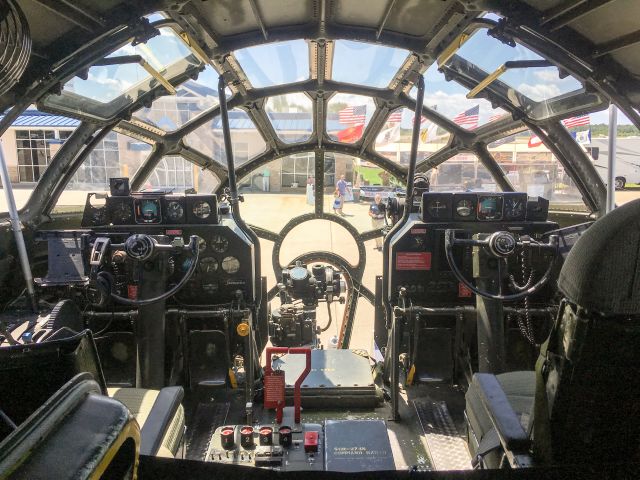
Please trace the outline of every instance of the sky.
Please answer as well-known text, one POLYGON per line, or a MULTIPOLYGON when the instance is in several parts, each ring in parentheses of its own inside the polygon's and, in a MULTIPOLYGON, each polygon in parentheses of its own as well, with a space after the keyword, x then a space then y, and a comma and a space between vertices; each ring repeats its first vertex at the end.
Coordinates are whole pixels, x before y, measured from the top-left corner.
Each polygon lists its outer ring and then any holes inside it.
MULTIPOLYGON (((309 75, 309 44, 303 39, 244 48, 235 52, 236 58, 253 86, 258 88, 306 80, 309 75)), ((337 39, 334 48, 334 62, 332 68, 332 77, 335 81, 385 88, 410 53, 402 49, 337 39)), ((424 74, 426 87, 424 103, 450 118, 476 105, 480 105, 480 124, 487 123, 492 115, 502 113, 502 109, 492 109, 490 103, 482 99, 466 99, 467 89, 453 81, 446 81, 434 63, 424 74)), ((70 88, 77 93, 102 102, 110 101, 149 76, 139 65, 130 65, 91 67, 87 81, 75 78, 70 88)), ((581 84, 571 77, 560 78, 556 67, 509 70, 499 79, 536 102, 581 89, 581 84)), ((510 47, 487 35, 485 29, 480 29, 457 51, 458 55, 474 63, 487 72, 491 72, 508 60, 541 59, 538 55, 523 46, 510 47)), ((133 47, 127 44, 110 56, 140 54, 159 70, 176 61, 188 56, 190 52, 172 30, 165 28, 145 45, 133 47)), ((210 66, 200 75, 197 83, 216 89, 218 74, 210 66)), ((593 123, 609 123, 607 110, 590 115, 593 123)), ((353 105, 363 104, 362 99, 353 95, 341 94, 340 101, 353 105)), ((619 114, 619 124, 631 123, 624 115, 619 114)), ((368 119, 373 112, 373 104, 367 108, 368 119)), ((297 101, 291 96, 291 103, 303 103, 297 101)), ((415 87, 410 94, 415 97, 415 87)))

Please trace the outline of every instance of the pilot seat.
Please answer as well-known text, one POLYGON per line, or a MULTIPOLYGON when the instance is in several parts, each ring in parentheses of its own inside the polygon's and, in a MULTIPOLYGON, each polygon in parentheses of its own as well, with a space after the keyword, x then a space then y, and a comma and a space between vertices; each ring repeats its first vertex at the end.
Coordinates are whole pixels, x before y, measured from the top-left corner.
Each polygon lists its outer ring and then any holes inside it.
POLYGON ((595 222, 581 237, 567 256, 559 276, 558 287, 563 297, 555 323, 546 342, 542 345, 535 371, 511 372, 494 375, 485 373, 476 373, 466 394, 466 412, 469 448, 476 465, 485 468, 497 468, 508 463, 512 466, 567 464, 597 464, 640 460, 640 343, 640 199, 623 205, 595 222))
MULTIPOLYGON (((166 387, 159 390, 136 388, 107 388, 94 341, 90 329, 72 335, 39 343, 12 346, 0 348, 0 394, 2 410, 16 425, 20 425, 57 391, 79 373, 88 372, 100 387, 101 392, 123 403, 137 421, 141 431, 140 454, 173 457, 177 455, 185 427, 184 409, 181 404, 184 394, 183 387, 166 387)), ((0 439, 8 435, 10 431, 0 431, 0 439)))

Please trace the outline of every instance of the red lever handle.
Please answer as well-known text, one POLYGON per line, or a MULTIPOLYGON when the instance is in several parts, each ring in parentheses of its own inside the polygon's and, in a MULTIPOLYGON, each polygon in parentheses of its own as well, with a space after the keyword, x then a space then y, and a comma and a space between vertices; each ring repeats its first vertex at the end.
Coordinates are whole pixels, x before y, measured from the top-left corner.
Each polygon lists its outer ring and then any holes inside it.
POLYGON ((311 370, 311 349, 309 348, 297 347, 299 348, 291 348, 288 353, 295 354, 304 354, 306 357, 306 364, 305 369, 295 382, 294 389, 294 419, 296 424, 300 423, 301 411, 301 385, 311 370))
MULTIPOLYGON (((266 350, 266 358, 267 362, 265 368, 265 375, 270 375, 272 372, 272 354, 304 354, 306 357, 306 365, 304 370, 294 384, 294 420, 296 424, 300 423, 301 415, 301 385, 311 370, 311 349, 304 347, 289 348, 287 347, 268 347, 266 350)), ((277 411, 277 420, 279 424, 282 419, 281 410, 277 411)))
POLYGON ((266 350, 266 359, 265 374, 272 374, 272 354, 284 354, 289 353, 289 347, 268 347, 266 350))

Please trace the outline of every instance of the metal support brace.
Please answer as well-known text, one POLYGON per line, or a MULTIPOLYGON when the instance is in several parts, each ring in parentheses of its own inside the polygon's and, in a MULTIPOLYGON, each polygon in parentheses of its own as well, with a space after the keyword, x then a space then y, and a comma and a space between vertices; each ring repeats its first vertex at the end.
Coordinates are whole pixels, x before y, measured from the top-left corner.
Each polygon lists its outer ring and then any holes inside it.
POLYGON ((1 139, 0 142, 0 178, 4 191, 9 213, 10 220, 16 243, 16 246, 28 294, 33 312, 37 313, 38 309, 31 269, 22 231, 22 227, 19 216, 5 158, 1 139))
POLYGON ((611 211, 615 208, 615 184, 616 174, 615 167, 616 163, 617 133, 617 108, 615 104, 611 104, 609 108, 609 116, 608 161, 607 190, 606 211, 607 213, 611 211))

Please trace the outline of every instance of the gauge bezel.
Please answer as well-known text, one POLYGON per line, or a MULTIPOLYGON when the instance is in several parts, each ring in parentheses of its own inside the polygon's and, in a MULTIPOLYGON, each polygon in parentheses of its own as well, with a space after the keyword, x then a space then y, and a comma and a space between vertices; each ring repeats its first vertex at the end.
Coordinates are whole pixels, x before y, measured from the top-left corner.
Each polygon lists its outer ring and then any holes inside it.
POLYGON ((134 198, 134 213, 135 223, 138 224, 148 225, 153 224, 160 224, 162 221, 162 214, 161 199, 157 197, 150 198, 144 197, 142 198, 134 198), (157 212, 155 216, 152 220, 145 220, 142 216, 142 205, 147 202, 153 202, 157 207, 157 212), (138 212, 138 207, 140 208, 140 212, 138 212))
POLYGON ((217 272, 220 267, 220 263, 217 258, 216 258, 212 256, 206 256, 202 258, 201 258, 199 262, 199 272, 202 274, 212 274, 216 272, 217 272), (208 262, 213 261, 213 265, 215 265, 215 266, 212 270, 208 271, 207 271, 200 269, 203 263, 210 263, 208 262))
POLYGON ((109 197, 107 200, 106 205, 108 212, 108 221, 113 225, 129 225, 134 224, 134 215, 135 217, 133 202, 132 198, 128 197, 109 197), (121 212, 123 207, 129 211, 128 219, 124 220, 122 216, 117 216, 116 213, 121 212))
MULTIPOLYGON (((213 208, 210 202, 204 199, 200 199, 202 200, 198 200, 191 205, 191 209, 194 216, 200 220, 203 221, 207 220, 213 213, 213 208), (196 207, 200 205, 207 205, 209 209, 207 215, 200 214, 196 212, 196 207)), ((204 207, 199 207, 202 208, 204 207)))
POLYGON ((526 193, 514 192, 504 192, 503 195, 503 219, 506 221, 524 221, 526 218, 527 210, 528 196, 526 193), (515 216, 508 216, 508 207, 507 205, 509 201, 513 201, 516 200, 522 202, 522 211, 519 215, 515 216))
POLYGON ((219 233, 215 233, 211 238, 209 244, 211 249, 215 252, 219 254, 222 254, 228 251, 229 247, 229 239, 225 236, 219 233), (214 246, 218 243, 214 240, 218 238, 220 238, 224 240, 225 245, 224 249, 219 249, 214 246))
POLYGON ((477 214, 478 198, 477 194, 472 194, 464 193, 454 195, 452 211, 453 213, 453 218, 458 221, 477 221, 477 214), (470 202, 470 211, 468 215, 464 216, 458 213, 458 207, 459 203, 465 201, 470 202))
POLYGON ((185 220, 186 215, 185 206, 183 202, 178 199, 174 198, 165 198, 165 212, 164 210, 165 218, 166 223, 179 223, 185 220), (179 216, 173 219, 170 215, 171 209, 169 208, 173 205, 177 205, 181 208, 181 212, 179 216))
POLYGON ((422 219, 426 222, 444 222, 452 220, 452 215, 453 193, 425 192, 422 198, 422 219), (441 206, 436 216, 432 215, 430 208, 435 202, 440 202, 441 206))
POLYGON ((477 218, 479 221, 490 222, 503 221, 503 205, 504 207, 503 195, 493 194, 479 194, 477 200, 477 218), (487 217, 481 210, 482 201, 487 199, 495 199, 496 203, 496 215, 493 217, 487 217))
POLYGON ((239 272, 241 264, 238 258, 232 255, 231 255, 224 257, 222 261, 220 263, 220 268, 228 275, 233 275, 239 272), (225 262, 235 260, 237 267, 238 268, 233 271, 229 271, 225 266, 225 262))
POLYGON ((208 247, 208 244, 204 238, 200 236, 196 235, 198 238, 197 243, 198 241, 198 248, 200 253, 204 252, 208 247), (200 246, 205 245, 202 247, 200 246))

